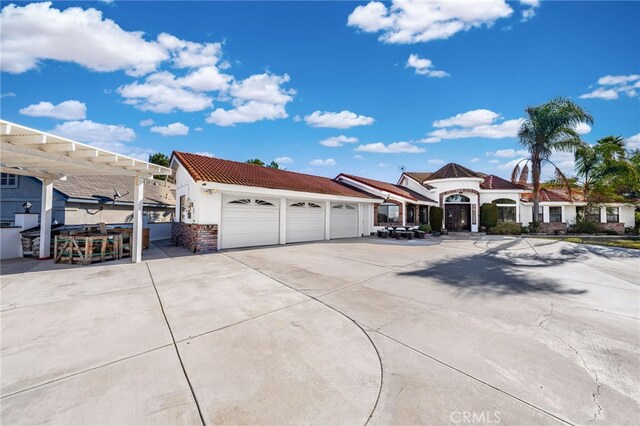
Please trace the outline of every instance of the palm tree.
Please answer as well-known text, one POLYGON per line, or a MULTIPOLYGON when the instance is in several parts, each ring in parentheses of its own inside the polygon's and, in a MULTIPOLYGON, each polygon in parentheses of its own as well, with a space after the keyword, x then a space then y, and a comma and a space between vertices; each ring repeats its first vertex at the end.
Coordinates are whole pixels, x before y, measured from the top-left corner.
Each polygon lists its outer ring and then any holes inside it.
POLYGON ((537 106, 527 107, 525 119, 518 132, 520 144, 528 150, 530 157, 517 163, 512 173, 512 182, 527 183, 530 170, 532 179, 533 189, 532 194, 533 200, 534 222, 538 222, 539 200, 541 171, 543 163, 549 163, 554 166, 557 180, 564 182, 571 198, 571 186, 569 181, 559 168, 549 159, 554 151, 572 152, 585 145, 575 128, 581 123, 592 124, 593 120, 592 116, 571 100, 561 97, 557 97, 546 103, 537 106), (524 161, 524 167, 519 166, 524 161))

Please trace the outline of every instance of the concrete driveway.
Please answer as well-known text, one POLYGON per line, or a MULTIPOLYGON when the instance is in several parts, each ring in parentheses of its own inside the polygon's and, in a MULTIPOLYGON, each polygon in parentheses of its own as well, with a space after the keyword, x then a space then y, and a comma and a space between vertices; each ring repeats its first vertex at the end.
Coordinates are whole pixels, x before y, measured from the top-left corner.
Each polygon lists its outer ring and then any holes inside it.
POLYGON ((40 263, 26 273, 30 264, 3 262, 1 299, 1 419, 3 424, 308 424, 353 425, 502 423, 507 424, 638 424, 640 420, 640 251, 582 246, 543 240, 497 239, 396 242, 368 238, 225 252, 199 256, 165 245, 147 250, 143 264, 113 263, 82 268, 40 263))

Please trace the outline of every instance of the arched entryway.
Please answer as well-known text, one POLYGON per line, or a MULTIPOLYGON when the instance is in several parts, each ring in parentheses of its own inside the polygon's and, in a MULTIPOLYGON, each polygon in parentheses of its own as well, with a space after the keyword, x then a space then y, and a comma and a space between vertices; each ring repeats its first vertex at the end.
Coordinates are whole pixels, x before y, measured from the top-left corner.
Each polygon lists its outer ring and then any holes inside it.
POLYGON ((447 197, 444 201, 445 208, 444 215, 445 228, 449 231, 471 231, 471 215, 472 205, 470 197, 460 194, 454 194, 447 197))

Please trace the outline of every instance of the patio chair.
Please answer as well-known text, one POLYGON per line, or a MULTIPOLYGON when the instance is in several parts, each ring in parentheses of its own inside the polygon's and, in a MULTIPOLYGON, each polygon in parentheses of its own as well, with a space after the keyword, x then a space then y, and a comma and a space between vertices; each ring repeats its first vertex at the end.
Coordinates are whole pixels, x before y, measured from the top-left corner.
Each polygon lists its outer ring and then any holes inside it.
POLYGON ((390 232, 387 229, 377 230, 377 234, 379 238, 385 238, 385 239, 389 237, 390 232))

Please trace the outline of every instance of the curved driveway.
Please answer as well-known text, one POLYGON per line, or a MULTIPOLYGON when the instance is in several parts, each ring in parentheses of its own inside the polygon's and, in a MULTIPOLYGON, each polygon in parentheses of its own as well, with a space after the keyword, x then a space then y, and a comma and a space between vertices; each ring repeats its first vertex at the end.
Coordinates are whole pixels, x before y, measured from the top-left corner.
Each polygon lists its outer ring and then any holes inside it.
POLYGON ((431 240, 424 242, 402 242, 361 239, 233 251, 194 257, 172 247, 149 250, 143 264, 112 264, 69 268, 42 262, 25 274, 2 273, 2 422, 6 424, 149 424, 328 424, 332 425, 490 423, 513 424, 637 424, 640 405, 638 251, 583 247, 544 240, 485 239, 479 240, 431 240))

